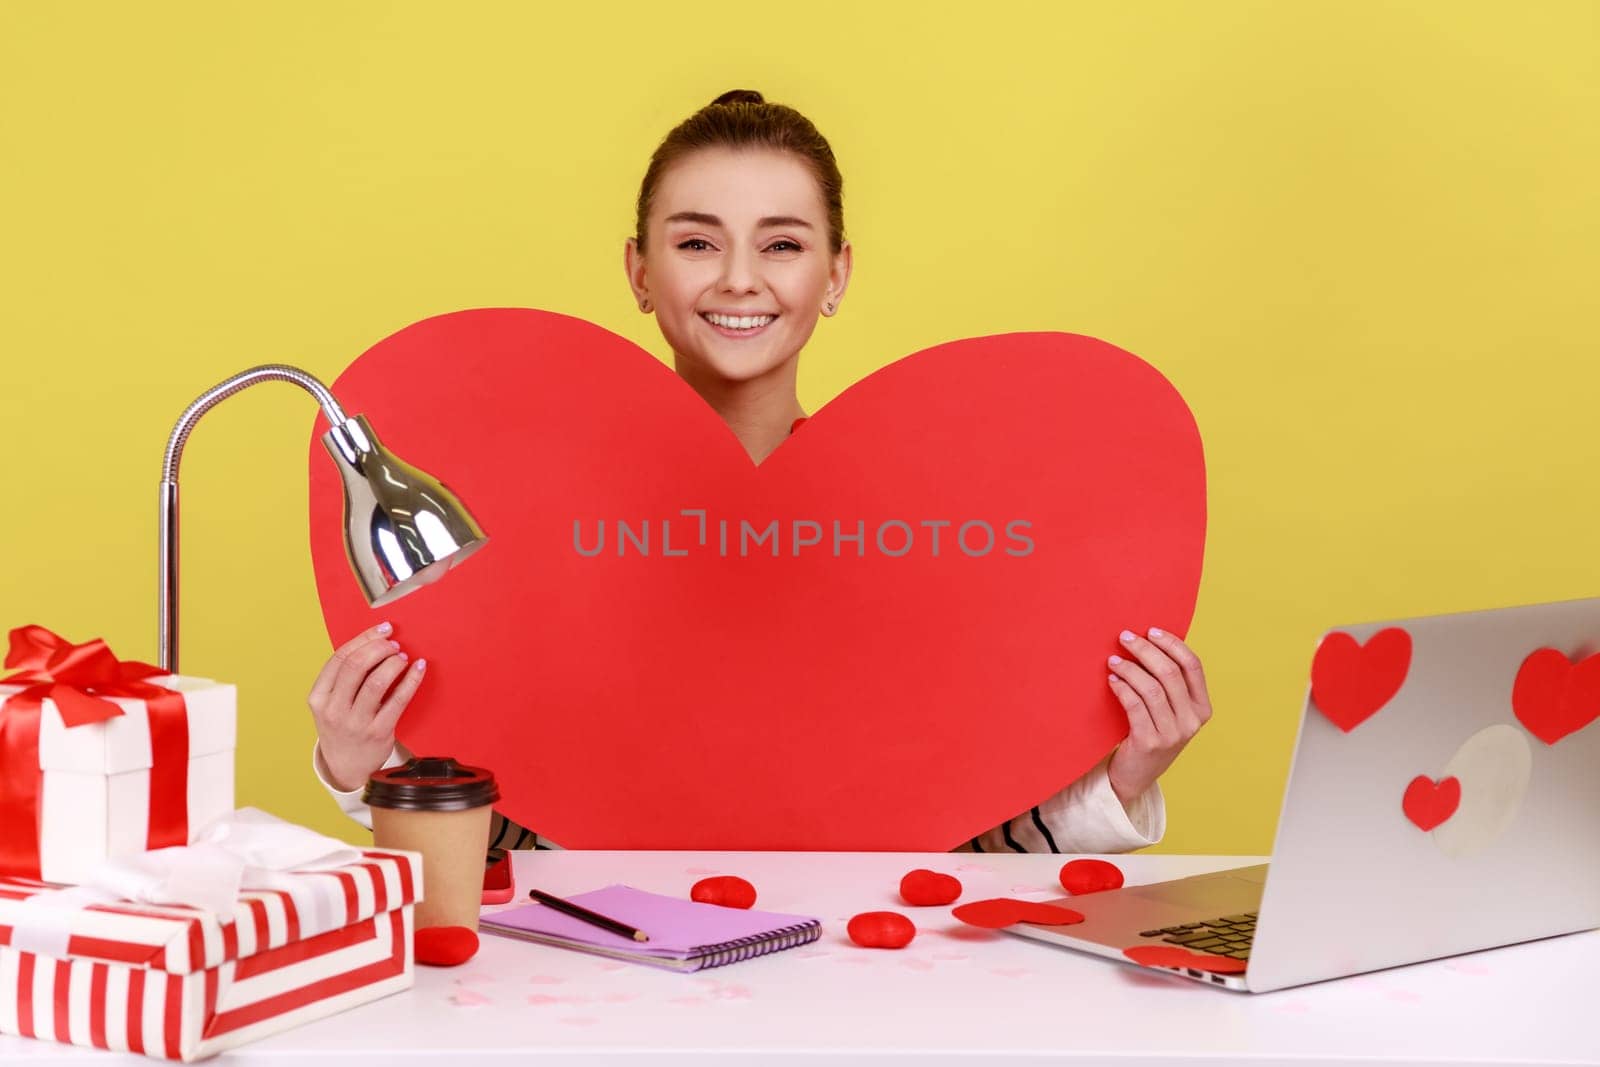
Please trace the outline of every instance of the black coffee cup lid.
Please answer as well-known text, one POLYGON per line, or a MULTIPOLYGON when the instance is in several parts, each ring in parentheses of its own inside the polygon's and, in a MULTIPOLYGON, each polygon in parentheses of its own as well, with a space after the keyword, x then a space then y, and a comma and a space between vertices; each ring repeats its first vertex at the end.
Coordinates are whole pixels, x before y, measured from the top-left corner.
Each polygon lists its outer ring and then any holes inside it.
POLYGON ((501 798, 493 772, 483 768, 463 765, 448 757, 414 757, 402 765, 378 771, 370 777, 363 794, 363 801, 372 807, 425 811, 454 811, 471 809, 491 804, 501 798))

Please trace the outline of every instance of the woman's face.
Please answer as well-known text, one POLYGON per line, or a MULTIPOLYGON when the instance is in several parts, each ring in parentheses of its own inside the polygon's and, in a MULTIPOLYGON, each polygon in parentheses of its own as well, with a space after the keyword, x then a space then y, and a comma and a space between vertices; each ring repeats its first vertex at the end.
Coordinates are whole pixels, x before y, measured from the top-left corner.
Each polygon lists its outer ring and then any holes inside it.
POLYGON ((791 154, 766 150, 705 149, 677 161, 661 177, 647 223, 645 254, 629 239, 625 260, 636 300, 649 303, 666 340, 677 356, 677 371, 693 385, 703 381, 747 382, 772 373, 795 359, 830 302, 836 310, 849 276, 851 255, 848 245, 837 255, 832 254, 826 208, 818 185, 805 163, 791 154))

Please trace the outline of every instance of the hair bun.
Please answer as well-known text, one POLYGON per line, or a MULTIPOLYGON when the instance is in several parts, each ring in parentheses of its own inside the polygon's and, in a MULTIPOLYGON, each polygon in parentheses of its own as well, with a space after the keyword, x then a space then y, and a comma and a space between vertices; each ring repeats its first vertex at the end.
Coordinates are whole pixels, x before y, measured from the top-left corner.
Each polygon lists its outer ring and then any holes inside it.
POLYGON ((754 104, 766 103, 760 92, 746 89, 737 89, 725 92, 716 98, 710 106, 745 103, 754 104))

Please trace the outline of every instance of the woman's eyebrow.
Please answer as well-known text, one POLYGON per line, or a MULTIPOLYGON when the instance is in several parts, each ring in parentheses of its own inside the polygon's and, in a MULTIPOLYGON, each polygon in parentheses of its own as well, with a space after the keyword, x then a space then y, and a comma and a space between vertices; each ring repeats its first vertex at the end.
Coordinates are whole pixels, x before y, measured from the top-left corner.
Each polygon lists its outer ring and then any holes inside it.
POLYGON ((669 216, 663 221, 667 223, 680 222, 687 222, 721 227, 723 224, 721 219, 714 215, 698 212, 686 211, 688 212, 679 212, 669 216))
POLYGON ((791 227, 803 227, 809 229, 813 228, 810 222, 802 218, 791 216, 768 216, 759 219, 757 224, 759 228, 786 226, 791 227))
MULTIPOLYGON (((674 213, 665 219, 665 223, 687 222, 720 227, 725 225, 719 217, 711 214, 690 211, 674 213)), ((778 226, 792 226, 810 229, 814 228, 810 222, 802 218, 791 216, 766 216, 757 221, 758 228, 778 226)))

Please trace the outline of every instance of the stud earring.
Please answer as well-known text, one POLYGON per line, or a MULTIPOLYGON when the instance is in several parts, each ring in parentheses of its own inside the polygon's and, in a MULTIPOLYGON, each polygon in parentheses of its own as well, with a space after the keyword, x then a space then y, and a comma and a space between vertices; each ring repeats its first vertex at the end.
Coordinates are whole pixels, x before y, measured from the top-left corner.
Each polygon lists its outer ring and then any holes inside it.
POLYGON ((835 310, 835 306, 832 302, 828 302, 830 303, 825 304, 825 310, 827 314, 832 315, 835 310))
POLYGON ((651 308, 651 303, 648 298, 640 302, 640 310, 643 312, 649 312, 651 308))

